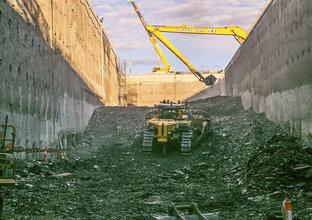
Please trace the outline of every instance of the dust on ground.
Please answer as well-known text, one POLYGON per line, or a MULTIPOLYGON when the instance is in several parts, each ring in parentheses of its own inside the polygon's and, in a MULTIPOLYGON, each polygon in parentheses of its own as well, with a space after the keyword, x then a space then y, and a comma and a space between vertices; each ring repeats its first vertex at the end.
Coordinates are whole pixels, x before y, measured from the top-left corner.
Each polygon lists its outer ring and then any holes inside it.
POLYGON ((222 97, 215 97, 191 103, 191 107, 209 112, 212 120, 212 133, 195 149, 190 157, 181 157, 177 151, 164 156, 158 152, 148 156, 141 152, 141 146, 145 114, 151 108, 143 107, 101 107, 95 110, 76 150, 77 159, 73 160, 46 163, 35 161, 19 161, 16 187, 5 190, 6 203, 4 212, 7 219, 42 219, 46 211, 53 211, 56 219, 148 219, 152 216, 165 215, 168 204, 187 204, 194 201, 203 213, 218 212, 221 219, 274 219, 281 214, 281 203, 286 197, 292 201, 294 219, 312 219, 312 188, 311 149, 304 146, 295 138, 284 133, 280 127, 265 119, 264 114, 256 114, 251 110, 243 110, 240 98, 222 97))

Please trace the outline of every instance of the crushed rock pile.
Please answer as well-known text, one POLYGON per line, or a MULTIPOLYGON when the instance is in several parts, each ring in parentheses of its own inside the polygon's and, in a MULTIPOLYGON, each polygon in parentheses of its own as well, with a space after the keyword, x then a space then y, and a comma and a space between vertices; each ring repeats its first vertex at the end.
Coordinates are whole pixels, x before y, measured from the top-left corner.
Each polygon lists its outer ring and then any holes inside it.
POLYGON ((18 161, 17 187, 5 190, 6 203, 5 208, 6 219, 41 219, 46 211, 53 211, 57 219, 135 219, 139 220, 148 219, 152 216, 166 215, 167 207, 173 202, 180 205, 195 202, 203 213, 218 212, 221 219, 272 219, 281 214, 281 203, 286 198, 292 200, 294 219, 312 219, 311 154, 311 150, 306 148, 295 138, 287 134, 278 126, 267 120, 263 114, 257 114, 250 110, 244 110, 240 98, 224 97, 215 97, 190 103, 192 108, 208 112, 212 120, 212 133, 195 149, 190 157, 183 157, 177 152, 172 152, 166 156, 156 152, 151 155, 144 155, 141 151, 142 136, 145 124, 145 114, 151 108, 141 107, 100 107, 95 110, 84 133, 79 136, 79 143, 76 147, 78 158, 68 161, 43 163, 35 161, 18 161))
POLYGON ((286 134, 281 134, 274 136, 263 145, 255 147, 246 166, 246 177, 258 183, 263 184, 267 187, 272 188, 278 184, 288 188, 302 188, 303 186, 312 187, 312 171, 311 167, 312 161, 312 148, 303 148, 299 142, 299 140, 286 134))

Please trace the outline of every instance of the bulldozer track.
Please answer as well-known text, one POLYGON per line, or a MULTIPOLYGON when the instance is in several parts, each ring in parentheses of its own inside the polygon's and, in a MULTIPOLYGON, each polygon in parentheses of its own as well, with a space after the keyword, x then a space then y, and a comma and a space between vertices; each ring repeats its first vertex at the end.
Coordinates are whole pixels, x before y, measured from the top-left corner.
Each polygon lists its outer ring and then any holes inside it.
POLYGON ((146 154, 152 154, 152 149, 153 143, 154 133, 153 131, 145 130, 144 133, 142 148, 142 151, 146 154))
POLYGON ((181 155, 191 155, 192 145, 193 130, 190 130, 182 133, 181 144, 181 155))

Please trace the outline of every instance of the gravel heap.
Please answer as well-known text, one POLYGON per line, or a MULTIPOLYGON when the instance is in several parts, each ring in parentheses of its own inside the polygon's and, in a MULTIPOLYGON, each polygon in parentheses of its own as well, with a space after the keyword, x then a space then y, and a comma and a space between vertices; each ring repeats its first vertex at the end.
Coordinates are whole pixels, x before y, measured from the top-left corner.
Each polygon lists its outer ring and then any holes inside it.
POLYGON ((190 157, 180 156, 179 152, 171 152, 165 156, 155 151, 152 155, 145 155, 140 151, 144 126, 144 117, 149 108, 145 107, 101 107, 96 109, 84 133, 79 136, 79 142, 75 148, 77 157, 73 160, 58 162, 19 161, 16 187, 5 190, 4 194, 6 198, 5 211, 6 219, 42 219, 46 211, 53 211, 56 219, 148 219, 152 216, 166 215, 167 205, 173 203, 180 204, 197 203, 200 210, 205 213, 219 213, 220 219, 274 219, 281 214, 281 203, 286 198, 292 200, 294 219, 312 219, 311 150, 302 145, 299 140, 287 134, 279 127, 266 119, 263 114, 257 114, 250 110, 243 110, 240 98, 224 97, 215 97, 190 103, 192 108, 208 112, 212 120, 212 133, 195 149, 190 157))

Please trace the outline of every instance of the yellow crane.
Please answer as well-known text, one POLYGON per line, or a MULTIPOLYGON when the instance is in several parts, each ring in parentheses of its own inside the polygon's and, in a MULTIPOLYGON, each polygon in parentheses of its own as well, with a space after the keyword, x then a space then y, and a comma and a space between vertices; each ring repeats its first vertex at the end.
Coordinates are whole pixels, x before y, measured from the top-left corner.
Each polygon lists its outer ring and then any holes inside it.
POLYGON ((147 25, 146 29, 149 30, 156 30, 161 32, 176 33, 197 34, 221 35, 228 35, 233 36, 241 45, 247 37, 247 33, 241 28, 237 26, 219 27, 215 28, 203 27, 194 27, 186 25, 171 25, 155 26, 147 25))
POLYGON ((134 0, 129 0, 132 4, 138 16, 149 36, 151 41, 155 48, 155 50, 161 59, 164 64, 166 68, 161 68, 160 61, 158 70, 154 67, 152 72, 158 72, 154 70, 156 70, 169 72, 169 69, 172 69, 159 46, 156 41, 155 37, 160 41, 172 52, 180 59, 199 80, 203 82, 207 85, 212 85, 217 79, 212 75, 210 75, 206 78, 203 77, 201 73, 199 73, 193 65, 187 60, 161 32, 174 33, 200 34, 223 35, 229 35, 233 36, 241 45, 247 37, 247 33, 241 28, 236 26, 215 28, 211 28, 193 27, 185 25, 157 26, 147 25, 144 19, 136 5, 135 6, 134 0))
POLYGON ((139 10, 135 4, 133 0, 129 0, 132 4, 138 16, 139 16, 140 20, 143 25, 149 36, 149 38, 152 43, 154 47, 156 52, 162 61, 165 67, 166 68, 162 68, 161 65, 160 61, 158 61, 159 63, 159 67, 153 67, 153 68, 152 72, 157 73, 163 73, 174 72, 173 68, 170 65, 161 49, 158 44, 154 36, 146 29, 147 25, 147 24, 144 19, 139 10))

